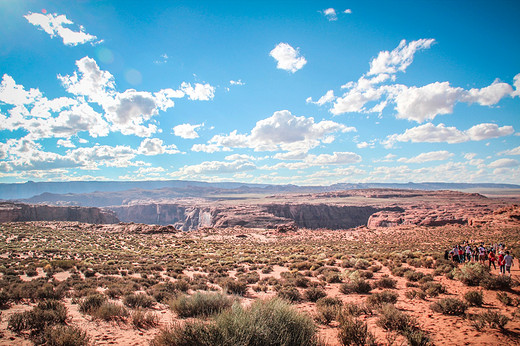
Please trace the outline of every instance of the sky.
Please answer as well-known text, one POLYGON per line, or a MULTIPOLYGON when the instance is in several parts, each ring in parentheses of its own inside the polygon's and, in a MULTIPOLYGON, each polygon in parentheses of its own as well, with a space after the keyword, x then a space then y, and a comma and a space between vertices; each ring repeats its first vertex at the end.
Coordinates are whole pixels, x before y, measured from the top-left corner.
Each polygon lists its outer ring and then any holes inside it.
POLYGON ((452 182, 520 184, 520 2, 514 1, 133 1, 76 1, 0 0, 0 182, 114 180, 187 180, 308 185, 381 182, 452 182))

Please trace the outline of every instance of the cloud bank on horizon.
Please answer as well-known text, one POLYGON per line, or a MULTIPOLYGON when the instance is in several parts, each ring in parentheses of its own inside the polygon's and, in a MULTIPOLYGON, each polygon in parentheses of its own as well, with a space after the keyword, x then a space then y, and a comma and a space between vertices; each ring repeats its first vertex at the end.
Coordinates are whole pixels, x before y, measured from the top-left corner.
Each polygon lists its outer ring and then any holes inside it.
MULTIPOLYGON (((469 44, 458 50, 463 27, 443 27, 440 23, 423 36, 422 30, 409 25, 423 9, 419 6, 401 14, 402 26, 382 20, 390 9, 373 14, 362 3, 353 3, 350 9, 301 7, 296 14, 287 5, 272 18, 247 7, 219 7, 210 18, 205 12, 211 3, 189 8, 171 5, 163 10, 167 23, 151 7, 139 9, 140 20, 129 3, 115 13, 94 2, 61 5, 60 9, 38 13, 33 3, 22 1, 23 6, 10 8, 8 1, 0 6, 11 15, 0 33, 0 45, 10 48, 1 58, 0 109, 0 182, 71 180, 114 180, 179 179, 309 185, 348 182, 397 182, 420 181, 520 183, 520 137, 518 132, 520 109, 520 64, 520 50, 516 47, 500 51, 501 43, 517 38, 518 28, 502 31, 492 23, 479 29, 479 19, 484 13, 465 19, 468 32, 474 31, 476 50, 489 56, 476 57, 469 44), (241 33, 228 31, 229 21, 244 28, 241 33), (25 44, 16 35, 27 37, 25 44)), ((513 5, 500 2, 497 8, 505 21, 513 5)))

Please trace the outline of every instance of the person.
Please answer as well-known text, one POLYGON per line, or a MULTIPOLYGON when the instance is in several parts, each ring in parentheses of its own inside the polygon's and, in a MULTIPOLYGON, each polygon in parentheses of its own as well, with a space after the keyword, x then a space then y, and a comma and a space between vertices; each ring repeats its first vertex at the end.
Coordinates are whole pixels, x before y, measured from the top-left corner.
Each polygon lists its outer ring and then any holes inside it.
POLYGON ((479 248, 479 261, 483 264, 484 264, 487 257, 486 250, 484 246, 482 244, 479 248))
POLYGON ((463 246, 461 245, 459 245, 459 263, 464 263, 465 257, 464 259, 465 252, 464 254, 463 246))
POLYGON ((449 258, 449 251, 447 250, 445 250, 444 257, 445 260, 448 260, 449 258))
POLYGON ((472 257, 472 253, 471 248, 468 243, 465 249, 466 255, 465 261, 470 262, 472 257))
POLYGON ((475 244, 475 246, 473 251, 474 261, 474 262, 478 262, 479 253, 478 248, 475 244))
POLYGON ((505 274, 505 264, 503 251, 500 251, 499 253, 498 260, 499 270, 501 275, 505 274))
POLYGON ((490 251, 488 255, 488 263, 490 270, 492 264, 494 268, 496 271, 496 264, 495 266, 496 257, 494 252, 492 251, 490 251))
POLYGON ((509 251, 506 251, 506 254, 504 258, 505 266, 505 271, 510 274, 511 274, 510 269, 511 271, 511 267, 513 264, 513 258, 510 254, 509 251))

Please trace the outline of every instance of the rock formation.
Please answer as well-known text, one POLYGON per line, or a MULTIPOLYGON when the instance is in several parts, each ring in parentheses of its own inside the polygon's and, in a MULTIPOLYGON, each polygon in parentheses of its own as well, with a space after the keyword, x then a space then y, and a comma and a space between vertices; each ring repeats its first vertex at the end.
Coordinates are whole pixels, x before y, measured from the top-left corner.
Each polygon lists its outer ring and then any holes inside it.
POLYGON ((113 212, 92 207, 61 207, 42 205, 34 205, 15 203, 0 203, 0 223, 7 222, 32 221, 76 221, 85 223, 100 224, 111 224, 120 222, 113 212))

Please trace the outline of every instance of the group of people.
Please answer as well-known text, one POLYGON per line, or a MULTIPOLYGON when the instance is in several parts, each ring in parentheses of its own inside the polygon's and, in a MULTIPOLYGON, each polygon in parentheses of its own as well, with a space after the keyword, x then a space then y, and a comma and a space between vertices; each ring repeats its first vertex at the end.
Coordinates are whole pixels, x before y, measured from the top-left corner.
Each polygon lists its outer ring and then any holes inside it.
POLYGON ((446 260, 452 260, 459 263, 472 262, 479 262, 485 265, 486 263, 491 268, 497 269, 496 263, 498 264, 501 275, 510 274, 511 266, 513 266, 513 257, 508 249, 507 251, 504 244, 494 244, 486 248, 483 243, 472 247, 469 243, 465 242, 464 243, 455 245, 452 250, 446 250, 444 256, 446 260))

